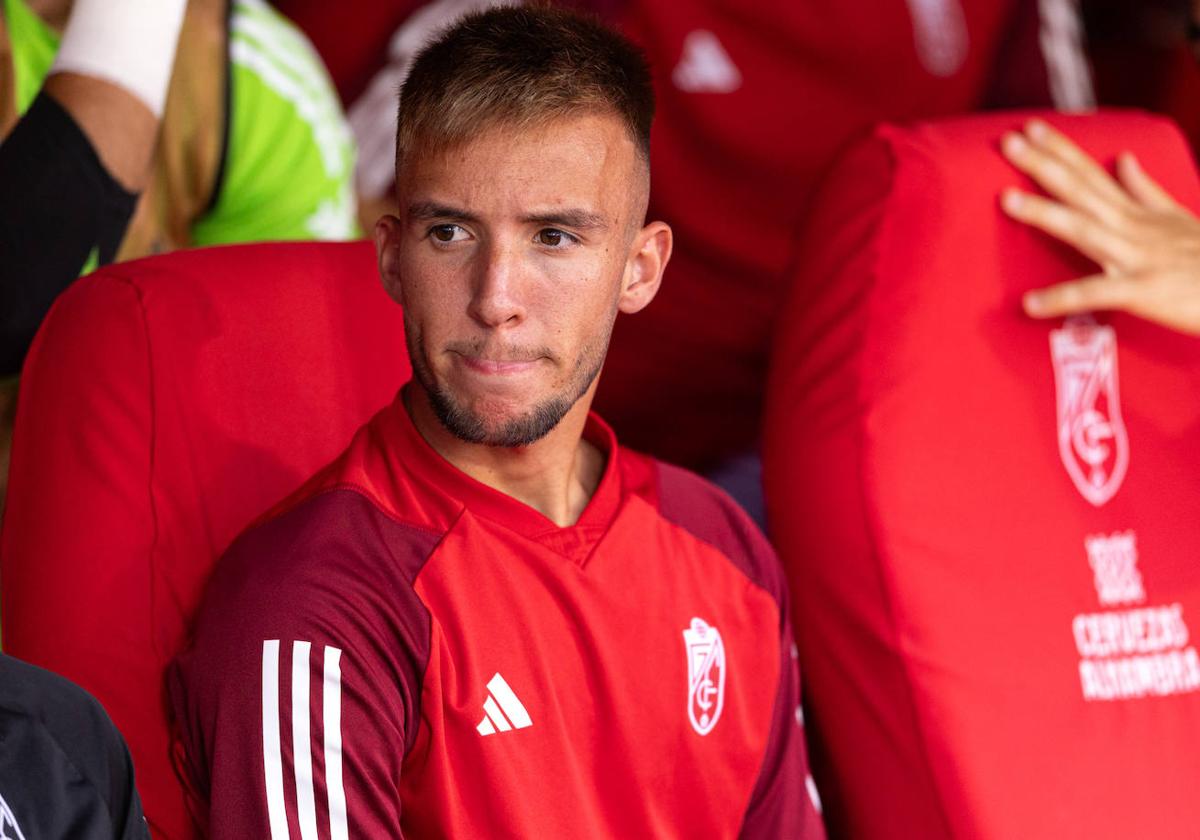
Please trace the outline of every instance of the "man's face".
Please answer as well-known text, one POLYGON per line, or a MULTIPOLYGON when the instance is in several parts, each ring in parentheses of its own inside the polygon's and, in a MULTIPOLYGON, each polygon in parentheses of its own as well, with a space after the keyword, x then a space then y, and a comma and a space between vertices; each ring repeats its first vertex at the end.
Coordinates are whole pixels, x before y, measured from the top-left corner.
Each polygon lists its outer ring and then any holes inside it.
POLYGON ((640 228, 647 187, 645 170, 622 123, 615 116, 592 114, 561 118, 525 131, 499 125, 444 153, 427 154, 405 163, 399 185, 399 219, 386 217, 375 228, 385 284, 404 309, 408 347, 414 372, 443 425, 462 440, 499 446, 525 446, 547 434, 573 405, 594 388, 618 309, 637 311, 654 295, 637 291, 640 270, 637 254, 647 229, 640 228))

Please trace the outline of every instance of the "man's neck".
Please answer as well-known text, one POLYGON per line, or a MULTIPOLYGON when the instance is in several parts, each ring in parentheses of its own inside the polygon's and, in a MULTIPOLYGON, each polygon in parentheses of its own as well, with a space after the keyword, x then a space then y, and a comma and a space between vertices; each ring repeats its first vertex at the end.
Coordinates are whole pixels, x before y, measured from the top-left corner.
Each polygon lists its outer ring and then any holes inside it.
POLYGON ((606 463, 605 454, 582 437, 594 388, 578 401, 549 434, 529 446, 516 448, 495 447, 464 442, 447 430, 437 417, 423 388, 414 384, 405 389, 405 405, 416 428, 429 445, 454 466, 476 480, 537 510, 562 528, 576 523, 598 486, 606 463))

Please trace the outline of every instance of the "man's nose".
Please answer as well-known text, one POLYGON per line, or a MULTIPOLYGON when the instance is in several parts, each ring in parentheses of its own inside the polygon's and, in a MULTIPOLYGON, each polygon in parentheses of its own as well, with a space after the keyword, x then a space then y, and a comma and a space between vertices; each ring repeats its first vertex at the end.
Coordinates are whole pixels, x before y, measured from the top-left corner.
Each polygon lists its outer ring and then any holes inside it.
POLYGON ((471 316, 484 326, 494 328, 519 324, 525 318, 525 309, 522 300, 522 249, 509 243, 493 242, 485 249, 481 249, 475 269, 474 285, 469 311, 471 316))

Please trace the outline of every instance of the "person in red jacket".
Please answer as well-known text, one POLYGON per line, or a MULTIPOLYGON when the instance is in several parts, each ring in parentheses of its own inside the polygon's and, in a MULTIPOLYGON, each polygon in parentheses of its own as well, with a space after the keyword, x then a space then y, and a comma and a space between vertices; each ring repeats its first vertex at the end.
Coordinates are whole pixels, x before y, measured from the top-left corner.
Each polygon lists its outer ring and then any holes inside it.
POLYGON ((799 679, 781 570, 765 539, 730 499, 698 477, 621 448, 609 428, 589 411, 615 318, 643 309, 656 294, 672 247, 669 226, 646 221, 653 99, 644 58, 631 44, 596 22, 559 10, 507 7, 469 16, 421 52, 401 93, 397 150, 398 214, 380 218, 374 232, 384 285, 403 308, 414 380, 357 435, 344 455, 238 541, 219 563, 195 628, 194 643, 173 666, 170 687, 190 792, 213 838, 482 837, 824 837, 804 748, 799 679))

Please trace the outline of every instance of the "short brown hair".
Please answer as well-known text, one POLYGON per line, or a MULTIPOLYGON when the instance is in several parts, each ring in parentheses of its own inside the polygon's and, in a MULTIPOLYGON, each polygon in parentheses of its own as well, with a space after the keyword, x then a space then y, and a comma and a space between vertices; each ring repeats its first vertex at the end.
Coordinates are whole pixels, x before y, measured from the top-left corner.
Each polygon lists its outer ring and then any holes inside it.
POLYGON ((397 140, 397 172, 408 154, 422 144, 425 148, 455 146, 496 123, 529 128, 553 118, 588 112, 610 112, 622 119, 642 159, 648 163, 654 99, 649 68, 643 53, 628 40, 589 16, 545 5, 495 7, 465 16, 420 51, 400 92, 397 140))

